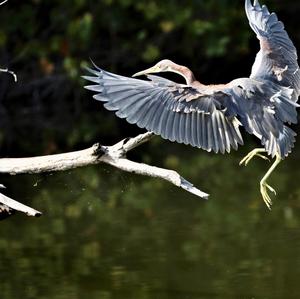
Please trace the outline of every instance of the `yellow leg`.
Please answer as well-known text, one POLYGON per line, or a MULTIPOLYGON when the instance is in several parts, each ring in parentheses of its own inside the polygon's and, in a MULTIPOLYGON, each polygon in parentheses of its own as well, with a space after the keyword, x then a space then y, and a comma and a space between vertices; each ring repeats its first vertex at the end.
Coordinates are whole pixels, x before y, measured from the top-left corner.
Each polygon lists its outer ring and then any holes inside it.
MULTIPOLYGON (((267 180, 272 173, 275 169, 282 159, 279 155, 276 155, 276 159, 275 161, 264 176, 263 177, 260 182, 260 191, 264 201, 268 208, 271 209, 272 201, 268 193, 268 190, 276 195, 276 192, 274 188, 267 184, 267 180)), ((240 161, 240 165, 244 164, 245 166, 256 156, 257 156, 265 160, 271 161, 269 159, 269 158, 261 154, 267 151, 263 148, 258 148, 253 150, 249 153, 240 161)))
POLYGON ((267 151, 263 148, 257 148, 253 150, 249 153, 240 161, 239 165, 245 164, 246 167, 247 165, 250 161, 251 160, 256 156, 257 156, 265 160, 271 161, 269 159, 269 158, 261 154, 259 154, 267 151))
POLYGON ((275 161, 264 176, 261 180, 260 183, 260 191, 262 195, 264 201, 268 208, 271 209, 272 201, 268 193, 268 190, 272 192, 276 195, 276 191, 270 186, 266 182, 269 177, 275 169, 277 166, 282 160, 280 156, 278 155, 276 155, 276 159, 275 161))

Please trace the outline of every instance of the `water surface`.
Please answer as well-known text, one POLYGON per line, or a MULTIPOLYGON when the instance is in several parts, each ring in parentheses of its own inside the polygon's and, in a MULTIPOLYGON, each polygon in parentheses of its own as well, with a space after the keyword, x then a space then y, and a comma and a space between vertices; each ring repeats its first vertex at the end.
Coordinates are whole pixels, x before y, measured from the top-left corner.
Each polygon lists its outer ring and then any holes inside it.
POLYGON ((202 201, 187 193, 159 180, 129 175, 108 167, 94 166, 63 173, 38 176, 21 176, 0 178, 9 187, 10 195, 44 212, 43 218, 33 219, 19 214, 0 223, 0 285, 1 299, 31 298, 72 299, 150 298, 169 299, 229 298, 252 299, 300 298, 300 190, 297 152, 281 164, 270 183, 277 188, 278 192, 272 212, 268 211, 261 200, 258 189, 258 180, 269 165, 266 161, 255 160, 246 169, 237 166, 243 152, 227 156, 214 156, 185 147, 180 159, 174 154, 158 164, 177 169, 203 190, 211 193, 210 201, 202 201))

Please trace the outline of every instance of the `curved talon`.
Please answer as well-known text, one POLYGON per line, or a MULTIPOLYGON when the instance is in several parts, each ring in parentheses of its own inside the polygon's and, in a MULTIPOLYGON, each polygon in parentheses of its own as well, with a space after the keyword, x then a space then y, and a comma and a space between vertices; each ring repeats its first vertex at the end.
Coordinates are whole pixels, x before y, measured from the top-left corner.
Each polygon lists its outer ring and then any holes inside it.
POLYGON ((278 155, 276 155, 276 159, 275 161, 262 179, 260 183, 260 191, 262 195, 264 201, 269 209, 271 209, 272 201, 268 193, 268 190, 276 195, 276 192, 274 188, 267 184, 267 180, 271 174, 282 160, 280 156, 278 155))
POLYGON ((270 208, 271 210, 272 201, 267 191, 267 184, 261 182, 260 185, 260 191, 263 199, 265 203, 269 210, 270 208))
POLYGON ((266 160, 270 161, 271 160, 267 157, 259 153, 264 152, 265 152, 265 149, 258 148, 260 149, 255 149, 253 150, 249 153, 240 161, 239 165, 245 164, 246 167, 250 161, 256 156, 257 156, 265 160, 266 160))
POLYGON ((268 157, 261 154, 257 154, 255 155, 265 160, 270 162, 270 159, 268 157))
POLYGON ((261 181, 260 184, 260 191, 264 201, 268 208, 269 209, 271 209, 272 204, 272 200, 268 193, 268 190, 275 194, 275 195, 277 194, 274 188, 273 188, 264 181, 261 181))
POLYGON ((246 155, 239 163, 240 167, 242 164, 245 164, 246 167, 247 165, 254 156, 250 153, 246 155))
POLYGON ((273 195, 277 195, 277 193, 275 189, 270 186, 271 185, 266 184, 266 187, 273 193, 275 194, 273 195))

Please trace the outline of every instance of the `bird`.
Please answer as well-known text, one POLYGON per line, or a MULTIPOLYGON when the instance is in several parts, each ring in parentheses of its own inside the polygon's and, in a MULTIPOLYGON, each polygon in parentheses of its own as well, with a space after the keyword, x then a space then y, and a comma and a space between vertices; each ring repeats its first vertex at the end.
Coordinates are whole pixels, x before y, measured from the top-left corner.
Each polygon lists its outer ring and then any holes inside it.
POLYGON ((260 48, 255 58, 249 77, 235 79, 226 84, 206 85, 198 81, 190 69, 166 59, 160 61, 152 67, 134 74, 132 78, 105 71, 94 64, 94 68, 87 68, 90 74, 82 78, 94 83, 84 87, 94 92, 93 98, 98 101, 103 102, 106 109, 115 112, 116 116, 126 119, 130 124, 134 124, 168 140, 193 146, 214 153, 229 153, 231 149, 237 150, 239 145, 243 145, 243 138, 240 130, 242 126, 246 132, 258 138, 262 146, 253 150, 241 160, 240 165, 247 165, 256 156, 266 160, 270 158, 275 160, 260 181, 260 191, 263 201, 270 210, 272 205, 271 193, 277 194, 275 189, 268 184, 268 179, 280 162, 286 158, 292 151, 296 138, 296 134, 289 126, 297 123, 297 117, 298 99, 300 91, 300 75, 297 55, 297 51, 284 26, 275 13, 270 13, 267 7, 257 1, 245 0, 245 10, 249 23, 259 42, 260 48), (185 84, 177 83, 156 74, 170 72, 180 74, 184 78, 185 84), (135 78, 142 75, 147 76, 146 80, 135 78))

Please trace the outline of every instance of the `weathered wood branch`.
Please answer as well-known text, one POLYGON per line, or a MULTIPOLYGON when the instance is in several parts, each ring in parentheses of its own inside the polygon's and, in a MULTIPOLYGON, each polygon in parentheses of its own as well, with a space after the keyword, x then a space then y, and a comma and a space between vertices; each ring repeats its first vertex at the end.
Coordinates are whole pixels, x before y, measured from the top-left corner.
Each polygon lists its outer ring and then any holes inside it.
POLYGON ((143 163, 139 163, 126 159, 126 153, 151 139, 155 135, 149 132, 132 138, 128 138, 123 140, 112 146, 103 146, 99 144, 96 144, 89 148, 84 150, 53 155, 25 158, 4 158, 0 159, 0 173, 4 173, 13 175, 20 174, 28 174, 48 172, 62 171, 94 164, 105 163, 113 166, 124 171, 162 179, 167 181, 181 188, 202 198, 207 199, 208 195, 195 187, 189 182, 182 177, 175 171, 152 166, 143 163))
MULTIPOLYGON (((3 72, 11 74, 14 78, 14 81, 17 82, 17 76, 14 72, 9 70, 10 69, 4 68, 6 69, 0 68, 0 72, 3 72)), ((0 5, 2 4, 4 3, 0 3, 0 5)))
POLYGON ((0 194, 0 203, 1 201, 0 208, 0 219, 3 219, 9 216, 15 212, 13 211, 19 211, 24 213, 28 215, 29 216, 38 217, 42 215, 42 213, 23 204, 10 198, 5 195, 1 193, 0 194))
MULTIPOLYGON (((10 70, 6 68, 2 69, 4 68, 0 68, 0 72, 5 72, 10 74, 14 77, 14 81, 17 82, 17 78, 16 74, 12 71, 10 71, 10 70)), ((0 2, 0 6, 6 3, 8 0, 3 0, 5 1, 0 2)))
MULTIPOLYGON (((27 206, 12 199, 1 193, 0 194, 0 220, 2 220, 12 215, 15 211, 19 211, 24 213, 28 215, 28 216, 39 217, 42 213, 27 206)), ((0 189, 5 189, 5 185, 0 184, 0 189)))

